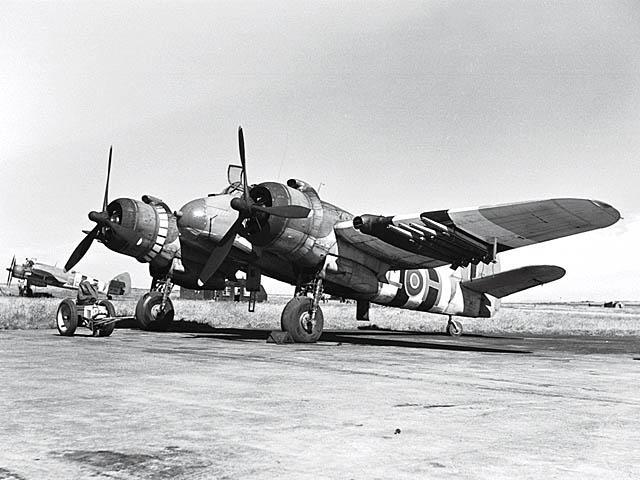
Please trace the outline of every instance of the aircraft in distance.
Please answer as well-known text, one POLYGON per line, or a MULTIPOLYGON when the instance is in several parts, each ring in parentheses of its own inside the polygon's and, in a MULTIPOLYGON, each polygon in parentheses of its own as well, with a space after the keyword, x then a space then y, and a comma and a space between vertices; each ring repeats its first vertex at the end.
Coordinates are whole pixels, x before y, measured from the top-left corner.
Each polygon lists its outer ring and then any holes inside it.
POLYGON ((23 281, 19 287, 19 295, 30 297, 34 296, 34 292, 32 287, 44 287, 51 286, 69 289, 77 289, 81 281, 87 280, 95 286, 102 293, 106 295, 126 295, 130 293, 131 287, 131 281, 129 273, 126 272, 116 276, 109 282, 105 283, 74 271, 68 273, 59 267, 36 262, 36 260, 27 258, 23 264, 16 264, 15 254, 8 269, 7 286, 10 286, 13 278, 19 279, 23 281))
MULTIPOLYGON (((600 201, 569 198, 542 200, 472 208, 428 211, 407 215, 354 215, 321 199, 314 188, 302 180, 290 179, 284 184, 270 181, 251 186, 247 179, 243 131, 239 127, 238 134, 241 166, 229 165, 227 172, 229 186, 220 193, 192 200, 174 212, 159 198, 144 194, 141 201, 125 197, 108 202, 108 192, 112 153, 110 149, 102 212, 92 211, 88 216, 96 225, 78 245, 64 267, 68 271, 83 257, 95 239, 110 249, 149 264, 152 288, 137 302, 136 319, 142 328, 160 328, 175 316, 169 294, 174 285, 195 289, 222 289, 226 279, 235 279, 238 271, 246 272, 246 289, 256 291, 262 274, 295 286, 294 296, 284 307, 281 318, 282 329, 296 342, 315 342, 323 332, 323 314, 319 304, 323 293, 356 300, 356 319, 368 320, 370 303, 448 315, 447 331, 452 335, 460 335, 463 325, 452 317, 490 317, 497 311, 502 297, 561 278, 566 271, 558 266, 536 265, 500 272, 497 254, 516 248, 609 226, 621 217, 616 209, 600 201)), ((249 301, 249 311, 255 310, 254 296, 249 301)))

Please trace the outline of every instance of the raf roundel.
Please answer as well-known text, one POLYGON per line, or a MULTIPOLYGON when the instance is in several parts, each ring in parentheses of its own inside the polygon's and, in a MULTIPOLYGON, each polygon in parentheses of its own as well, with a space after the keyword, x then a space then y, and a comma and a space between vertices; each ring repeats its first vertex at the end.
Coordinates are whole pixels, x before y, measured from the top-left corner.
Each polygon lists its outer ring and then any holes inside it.
POLYGON ((415 270, 410 270, 406 272, 405 283, 406 288, 407 292, 410 296, 420 295, 423 291, 424 287, 424 281, 423 277, 419 271, 415 270))

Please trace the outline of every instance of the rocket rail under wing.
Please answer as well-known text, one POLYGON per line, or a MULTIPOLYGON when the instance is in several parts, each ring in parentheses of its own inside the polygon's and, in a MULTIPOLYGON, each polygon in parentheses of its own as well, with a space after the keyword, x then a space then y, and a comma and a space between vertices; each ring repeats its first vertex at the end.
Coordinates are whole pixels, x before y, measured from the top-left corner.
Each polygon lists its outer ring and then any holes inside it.
POLYGON ((434 267, 451 263, 454 267, 483 262, 488 263, 500 252, 609 226, 619 220, 621 214, 610 205, 596 200, 563 198, 459 209, 433 211, 410 215, 386 216, 363 215, 335 226, 336 236, 341 240, 389 265, 389 269, 434 267))

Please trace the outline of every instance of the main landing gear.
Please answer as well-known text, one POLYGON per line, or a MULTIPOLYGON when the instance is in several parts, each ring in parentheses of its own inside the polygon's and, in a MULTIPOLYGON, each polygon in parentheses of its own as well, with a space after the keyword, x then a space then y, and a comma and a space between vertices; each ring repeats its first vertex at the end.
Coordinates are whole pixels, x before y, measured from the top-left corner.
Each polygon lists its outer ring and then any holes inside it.
POLYGON ((162 331, 167 329, 169 324, 174 318, 174 309, 173 304, 169 296, 173 287, 173 283, 168 275, 163 279, 154 278, 152 282, 151 291, 143 295, 138 302, 136 306, 135 315, 136 320, 140 328, 144 330, 151 330, 162 331))
POLYGON ((30 285, 30 284, 27 283, 26 285, 19 285, 19 296, 31 297, 35 296, 33 290, 30 285))
POLYGON ((454 337, 458 337, 462 335, 463 331, 463 327, 461 322, 452 318, 450 315, 449 318, 446 329, 447 334, 454 337))
POLYGON ((287 303, 282 313, 281 320, 281 326, 282 330, 287 332, 293 341, 297 343, 314 343, 320 338, 323 328, 323 314, 319 304, 323 292, 322 278, 318 276, 311 284, 312 297, 305 296, 308 289, 296 291, 296 296, 287 303))

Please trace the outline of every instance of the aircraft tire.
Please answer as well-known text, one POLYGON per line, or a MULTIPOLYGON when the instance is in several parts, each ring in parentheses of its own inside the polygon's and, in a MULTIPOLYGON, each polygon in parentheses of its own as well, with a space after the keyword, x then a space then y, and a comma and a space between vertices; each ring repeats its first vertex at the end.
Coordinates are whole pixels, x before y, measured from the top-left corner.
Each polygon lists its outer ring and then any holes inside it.
POLYGON ((310 297, 298 296, 289 301, 283 310, 281 318, 281 326, 282 330, 288 332, 292 340, 297 343, 315 343, 320 338, 323 328, 323 315, 322 310, 318 307, 313 325, 308 324, 313 301, 310 297))
POLYGON ((171 300, 167 299, 164 312, 159 312, 162 301, 162 294, 156 291, 152 291, 145 294, 141 297, 136 306, 135 317, 139 327, 143 330, 149 330, 162 331, 166 330, 169 324, 174 319, 174 308, 171 300))
POLYGON ((461 322, 456 320, 450 320, 447 325, 446 330, 447 334, 453 337, 458 337, 462 335, 463 331, 463 327, 461 322))
MULTIPOLYGON (((115 321, 102 325, 94 330, 94 336, 102 337, 106 337, 111 335, 115 328, 115 321)), ((108 300, 102 300, 97 303, 103 306, 107 309, 108 317, 114 317, 116 313, 115 308, 112 303, 108 300)))
POLYGON ((61 336, 73 336, 78 325, 78 319, 76 305, 72 299, 66 298, 59 304, 56 315, 56 326, 61 336))

